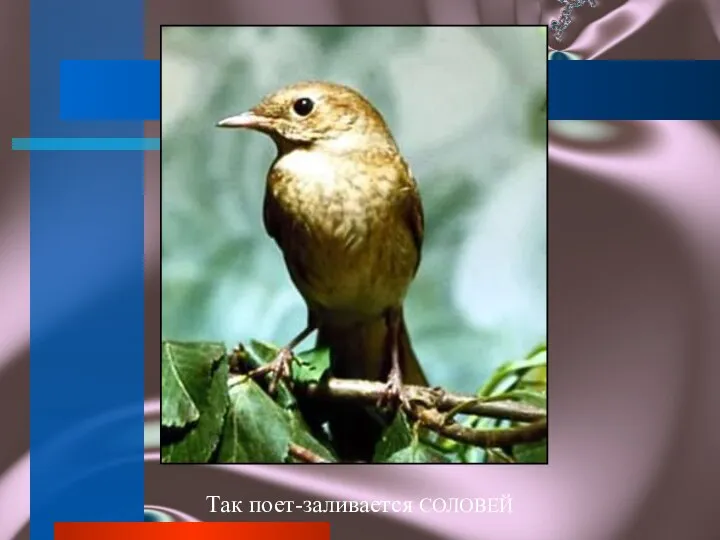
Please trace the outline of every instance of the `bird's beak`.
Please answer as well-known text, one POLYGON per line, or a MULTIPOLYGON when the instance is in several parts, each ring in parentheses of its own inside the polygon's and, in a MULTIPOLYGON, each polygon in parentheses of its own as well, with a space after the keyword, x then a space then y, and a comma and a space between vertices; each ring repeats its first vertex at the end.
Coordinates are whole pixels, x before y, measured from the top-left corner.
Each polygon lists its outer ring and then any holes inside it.
POLYGON ((267 119, 252 112, 244 112, 244 113, 226 118, 220 121, 216 125, 217 127, 230 128, 260 129, 267 123, 267 119))

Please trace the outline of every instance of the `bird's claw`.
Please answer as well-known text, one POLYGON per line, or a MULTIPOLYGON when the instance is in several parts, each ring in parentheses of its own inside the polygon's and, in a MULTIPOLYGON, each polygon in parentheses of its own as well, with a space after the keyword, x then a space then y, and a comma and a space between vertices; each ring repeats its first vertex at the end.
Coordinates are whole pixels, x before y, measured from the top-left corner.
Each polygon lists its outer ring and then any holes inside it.
POLYGON ((387 408, 391 410, 396 410, 402 407, 402 408, 409 409, 410 405, 404 392, 401 376, 399 372, 392 371, 388 379, 385 388, 377 403, 379 408, 387 408))
POLYGON ((295 358, 289 348, 281 348, 272 361, 252 371, 249 375, 255 377, 271 373, 272 375, 268 388, 268 394, 273 395, 281 379, 288 379, 291 375, 291 364, 295 358))

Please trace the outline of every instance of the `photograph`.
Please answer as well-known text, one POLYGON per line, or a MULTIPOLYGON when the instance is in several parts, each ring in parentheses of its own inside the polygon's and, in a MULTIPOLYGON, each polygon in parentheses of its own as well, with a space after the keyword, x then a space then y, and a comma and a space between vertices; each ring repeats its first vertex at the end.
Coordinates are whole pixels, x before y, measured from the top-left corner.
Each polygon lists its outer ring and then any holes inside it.
POLYGON ((547 376, 547 26, 247 26, 163 26, 161 33, 161 228, 162 232, 161 463, 536 464, 548 464, 547 376))

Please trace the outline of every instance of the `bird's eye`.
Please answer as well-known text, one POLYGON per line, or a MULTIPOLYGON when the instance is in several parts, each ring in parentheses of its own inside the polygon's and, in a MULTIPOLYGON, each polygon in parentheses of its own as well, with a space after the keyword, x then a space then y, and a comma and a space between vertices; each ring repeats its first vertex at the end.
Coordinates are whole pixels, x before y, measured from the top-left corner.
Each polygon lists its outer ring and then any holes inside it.
POLYGON ((293 110, 300 116, 305 116, 309 115, 312 111, 314 106, 314 102, 308 98, 300 98, 294 102, 293 106, 293 110))

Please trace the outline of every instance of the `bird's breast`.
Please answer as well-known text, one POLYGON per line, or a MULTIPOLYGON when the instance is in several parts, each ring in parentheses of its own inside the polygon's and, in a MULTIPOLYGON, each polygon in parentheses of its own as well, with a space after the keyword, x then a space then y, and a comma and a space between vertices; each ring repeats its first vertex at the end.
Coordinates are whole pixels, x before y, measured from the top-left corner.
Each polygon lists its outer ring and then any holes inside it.
POLYGON ((413 276, 417 255, 410 231, 400 215, 394 191, 398 186, 388 174, 373 174, 372 168, 352 160, 315 152, 294 152, 277 160, 271 172, 268 192, 287 219, 289 229, 283 238, 281 246, 293 279, 308 302, 335 312, 372 316, 401 301, 413 276))
POLYGON ((270 188, 272 194, 285 212, 297 220, 299 228, 308 235, 308 241, 316 240, 322 243, 321 247, 328 249, 334 246, 346 255, 355 250, 361 248, 363 243, 371 240, 375 232, 384 229, 383 224, 391 220, 396 209, 391 178, 375 177, 367 167, 351 159, 328 156, 321 152, 297 151, 283 157, 276 162, 270 188))

